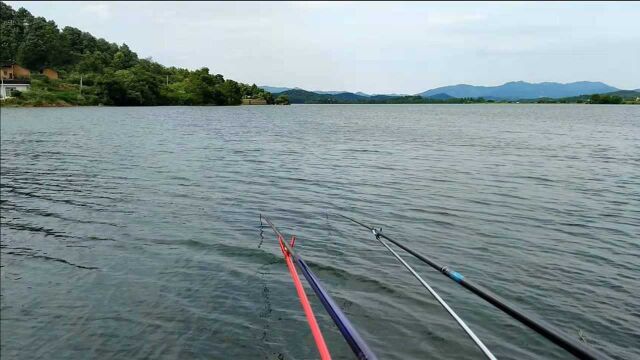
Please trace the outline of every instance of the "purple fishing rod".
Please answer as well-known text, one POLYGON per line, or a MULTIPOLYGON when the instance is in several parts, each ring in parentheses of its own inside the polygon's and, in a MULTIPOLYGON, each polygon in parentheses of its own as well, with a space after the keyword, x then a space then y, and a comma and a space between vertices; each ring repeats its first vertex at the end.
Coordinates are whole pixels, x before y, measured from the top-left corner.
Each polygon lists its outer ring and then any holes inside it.
MULTIPOLYGON (((377 358, 349 320, 322 285, 319 280, 304 261, 289 245, 286 241, 283 241, 285 248, 293 258, 307 280, 345 339, 358 359, 367 360, 377 360, 377 358)), ((284 239, 283 235, 279 232, 273 223, 265 216, 261 215, 261 219, 264 219, 276 234, 284 239)))

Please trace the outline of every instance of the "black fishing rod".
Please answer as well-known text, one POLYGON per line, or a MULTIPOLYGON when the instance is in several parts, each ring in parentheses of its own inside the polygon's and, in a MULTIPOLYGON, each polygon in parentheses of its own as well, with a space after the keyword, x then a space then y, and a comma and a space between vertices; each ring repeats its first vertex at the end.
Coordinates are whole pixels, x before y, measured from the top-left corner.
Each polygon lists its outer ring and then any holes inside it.
POLYGON ((370 230, 377 238, 381 237, 393 243, 415 257, 424 262, 496 307, 535 331, 580 359, 587 359, 591 360, 600 359, 608 359, 607 356, 593 349, 587 347, 583 344, 573 339, 550 324, 534 317, 519 309, 514 306, 490 291, 468 280, 461 274, 437 263, 437 262, 414 251, 393 239, 383 234, 380 229, 376 229, 344 215, 336 214, 370 230))

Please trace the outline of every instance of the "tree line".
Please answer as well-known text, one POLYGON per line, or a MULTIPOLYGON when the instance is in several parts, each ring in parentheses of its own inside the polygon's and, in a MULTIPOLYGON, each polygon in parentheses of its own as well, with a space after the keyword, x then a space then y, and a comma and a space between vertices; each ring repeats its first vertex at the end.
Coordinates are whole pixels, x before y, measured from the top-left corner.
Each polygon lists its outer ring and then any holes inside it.
POLYGON ((78 88, 82 76, 83 90, 78 102, 93 104, 120 105, 238 105, 245 97, 265 99, 270 105, 275 102, 272 94, 256 86, 237 82, 212 73, 205 67, 195 70, 163 66, 150 58, 142 59, 125 44, 119 45, 91 35, 76 28, 66 26, 60 31, 54 21, 48 21, 42 17, 36 17, 24 8, 16 10, 0 1, 0 62, 14 61, 33 72, 49 66, 59 72, 60 81, 51 81, 41 76, 35 76, 31 84, 35 94, 58 91, 62 94, 78 88))

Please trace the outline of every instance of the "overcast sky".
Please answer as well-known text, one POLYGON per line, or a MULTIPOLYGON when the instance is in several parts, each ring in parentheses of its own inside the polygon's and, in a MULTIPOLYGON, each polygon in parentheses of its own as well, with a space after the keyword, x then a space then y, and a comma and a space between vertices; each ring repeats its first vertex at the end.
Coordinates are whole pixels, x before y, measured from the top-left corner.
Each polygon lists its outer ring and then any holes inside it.
POLYGON ((235 80, 262 85, 297 87, 313 90, 340 90, 376 93, 416 93, 435 87, 454 84, 495 85, 514 80, 568 82, 584 80, 601 81, 623 89, 640 88, 640 2, 582 3, 337 3, 333 2, 225 3, 43 2, 7 1, 14 8, 24 7, 35 15, 54 20, 60 28, 73 26, 113 42, 126 43, 142 57, 151 57, 162 64, 191 68, 207 67, 213 72, 235 80))

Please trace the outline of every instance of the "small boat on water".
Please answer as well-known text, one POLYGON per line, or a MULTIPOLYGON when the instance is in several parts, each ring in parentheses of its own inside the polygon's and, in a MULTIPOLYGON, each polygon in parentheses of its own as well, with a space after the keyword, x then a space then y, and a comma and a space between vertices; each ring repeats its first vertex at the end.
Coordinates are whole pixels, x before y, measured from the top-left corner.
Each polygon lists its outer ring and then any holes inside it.
MULTIPOLYGON (((567 351, 579 359, 609 359, 605 355, 577 340, 570 337, 553 326, 518 308, 487 289, 467 279, 461 274, 448 268, 427 257, 416 252, 399 242, 382 233, 382 228, 377 229, 346 216, 338 214, 338 216, 362 227, 371 232, 375 237, 420 283, 452 317, 475 344, 486 358, 494 360, 495 356, 460 317, 455 312, 415 270, 389 245, 387 241, 395 245, 433 268, 468 290, 567 351)), ((261 214, 260 223, 262 228, 264 219, 275 234, 294 284, 309 325, 321 359, 326 360, 331 359, 330 351, 325 341, 298 274, 299 269, 328 313, 355 355, 359 359, 378 359, 373 352, 303 259, 294 249, 296 239, 293 235, 288 243, 285 238, 269 218, 261 214)))

